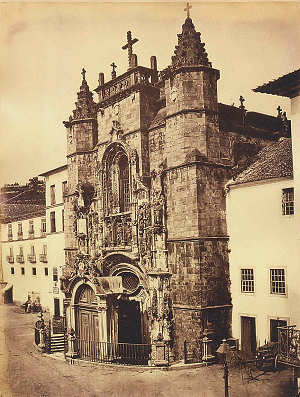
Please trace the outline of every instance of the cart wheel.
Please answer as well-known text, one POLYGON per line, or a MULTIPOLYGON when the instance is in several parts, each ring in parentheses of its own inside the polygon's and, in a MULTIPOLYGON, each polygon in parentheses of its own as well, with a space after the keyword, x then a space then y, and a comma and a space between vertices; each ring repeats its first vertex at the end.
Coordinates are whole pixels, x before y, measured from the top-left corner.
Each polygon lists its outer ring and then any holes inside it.
POLYGON ((260 369, 261 367, 262 369, 263 364, 263 360, 256 360, 256 368, 260 369))
POLYGON ((276 354, 274 361, 274 371, 278 370, 278 354, 276 354))

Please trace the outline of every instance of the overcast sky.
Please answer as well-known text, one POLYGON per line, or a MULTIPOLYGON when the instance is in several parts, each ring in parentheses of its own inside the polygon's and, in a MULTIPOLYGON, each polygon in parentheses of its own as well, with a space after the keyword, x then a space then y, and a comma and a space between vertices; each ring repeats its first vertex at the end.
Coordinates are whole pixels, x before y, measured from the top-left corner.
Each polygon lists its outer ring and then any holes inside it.
MULTIPOLYGON (((120 48, 126 43, 126 33, 129 29, 139 41, 134 48, 140 66, 150 66, 150 56, 157 55, 159 70, 170 64, 177 38, 185 19, 184 3, 121 3, 0 3, 0 49, 1 53, 0 74, 0 131, 1 135, 0 156, 0 184, 17 182, 23 182, 40 173, 66 163, 65 154, 65 129, 61 121, 67 120, 74 106, 81 80, 82 66, 87 70, 86 78, 91 89, 97 88, 98 72, 104 72, 106 81, 110 78, 111 72, 110 64, 114 61, 118 65, 117 74, 127 71, 127 53, 120 48)), ((300 32, 300 3, 218 3, 192 2, 191 16, 197 30, 201 32, 201 37, 213 66, 221 71, 218 89, 219 101, 227 104, 238 103, 239 96, 243 95, 246 100, 246 109, 275 115, 278 104, 289 112, 289 100, 264 94, 253 93, 251 89, 261 84, 300 67, 300 52, 298 47, 300 32)))

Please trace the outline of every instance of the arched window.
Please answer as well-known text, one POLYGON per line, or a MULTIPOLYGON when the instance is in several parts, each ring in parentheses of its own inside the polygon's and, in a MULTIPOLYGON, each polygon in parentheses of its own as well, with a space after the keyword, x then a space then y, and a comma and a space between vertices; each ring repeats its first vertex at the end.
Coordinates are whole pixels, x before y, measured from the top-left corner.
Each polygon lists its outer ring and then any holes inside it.
POLYGON ((129 168, 128 161, 126 155, 123 155, 120 159, 118 164, 119 168, 119 196, 120 208, 120 212, 124 212, 129 211, 130 207, 129 181, 129 168))
POLYGON ((106 204, 107 214, 113 214, 126 212, 130 210, 130 193, 129 170, 129 165, 127 156, 122 148, 118 147, 114 147, 111 151, 107 157, 105 166, 106 172, 106 191, 107 193, 106 204))

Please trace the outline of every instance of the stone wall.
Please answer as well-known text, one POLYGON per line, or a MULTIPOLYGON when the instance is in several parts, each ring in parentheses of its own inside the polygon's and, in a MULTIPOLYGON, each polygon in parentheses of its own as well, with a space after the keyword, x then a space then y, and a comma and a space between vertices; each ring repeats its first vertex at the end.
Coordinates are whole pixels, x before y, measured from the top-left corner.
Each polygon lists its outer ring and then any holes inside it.
POLYGON ((202 240, 180 241, 168 242, 168 250, 169 268, 172 273, 170 281, 171 298, 173 303, 175 328, 174 337, 174 349, 175 357, 182 359, 184 339, 196 346, 203 335, 204 329, 209 327, 209 320, 213 323, 212 328, 214 332, 216 340, 222 339, 225 335, 229 336, 230 330, 230 320, 226 309, 218 309, 218 313, 213 320, 203 314, 206 307, 231 305, 227 239, 200 239, 202 240))

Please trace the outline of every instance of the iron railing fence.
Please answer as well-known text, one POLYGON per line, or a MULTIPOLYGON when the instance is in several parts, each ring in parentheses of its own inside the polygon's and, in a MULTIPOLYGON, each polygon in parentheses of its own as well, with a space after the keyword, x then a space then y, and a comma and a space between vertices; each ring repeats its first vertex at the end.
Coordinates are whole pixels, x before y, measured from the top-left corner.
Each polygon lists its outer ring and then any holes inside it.
POLYGON ((51 322, 52 333, 55 334, 63 334, 65 331, 66 326, 65 321, 65 317, 59 316, 53 316, 51 322))
POLYGON ((127 365, 148 365, 148 362, 151 358, 152 344, 141 344, 119 343, 102 342, 77 339, 77 351, 79 352, 80 358, 89 361, 103 363, 111 363, 127 365))
POLYGON ((293 366, 300 367, 300 330, 295 329, 296 326, 292 325, 294 326, 278 327, 278 361, 285 364, 293 366))
POLYGON ((203 355, 204 353, 203 348, 203 344, 202 340, 198 340, 198 341, 191 342, 187 341, 184 341, 184 347, 183 351, 184 355, 184 362, 185 364, 190 363, 198 363, 203 361, 203 355))

